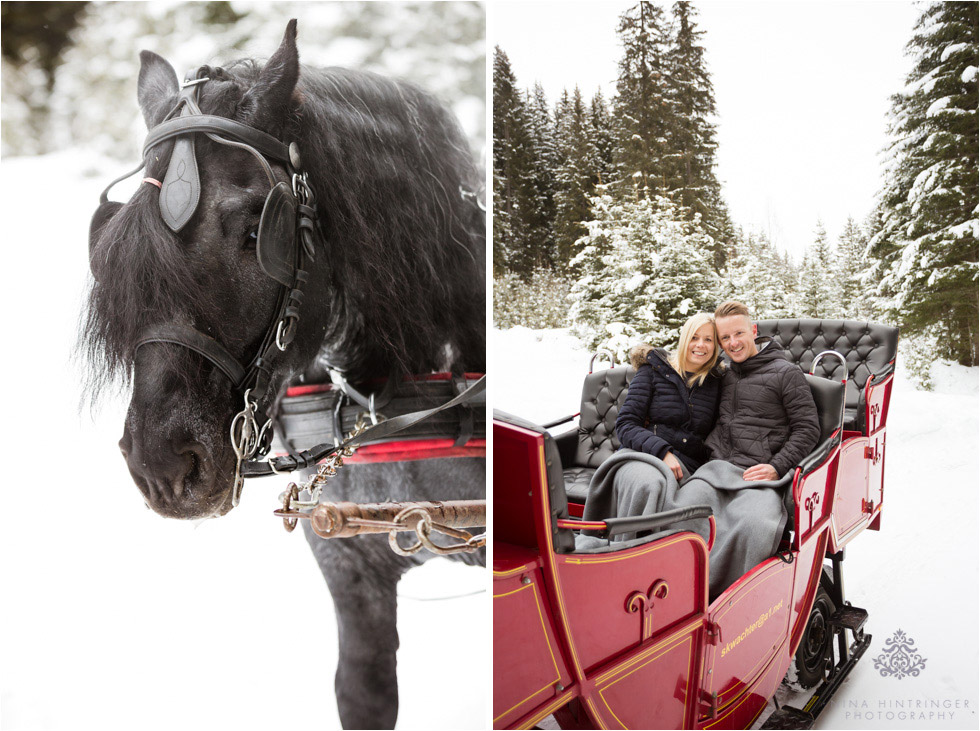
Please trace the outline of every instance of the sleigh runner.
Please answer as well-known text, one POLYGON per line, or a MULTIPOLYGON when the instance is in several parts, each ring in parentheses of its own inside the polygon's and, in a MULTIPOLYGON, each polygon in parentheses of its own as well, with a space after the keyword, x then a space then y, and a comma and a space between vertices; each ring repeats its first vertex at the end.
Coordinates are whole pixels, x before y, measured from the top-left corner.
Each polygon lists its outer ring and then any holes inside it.
POLYGON ((584 524, 580 517, 592 472, 619 447, 613 427, 633 372, 625 366, 589 373, 584 382, 578 429, 553 438, 545 428, 499 412, 494 417, 494 728, 529 728, 551 714, 562 728, 748 728, 762 712, 792 663, 800 686, 816 689, 804 709, 782 708, 767 719, 766 728, 808 728, 871 641, 864 628, 868 613, 845 602, 843 579, 844 547, 866 528, 881 528, 886 428, 898 335, 896 328, 850 321, 780 320, 758 322, 759 335, 770 335, 801 368, 818 374, 806 376, 818 409, 821 434, 817 448, 796 467, 786 497, 791 521, 775 555, 760 563, 709 603, 707 581, 711 542, 690 531, 673 531, 590 549, 576 549, 576 530, 601 530, 608 536, 627 531, 662 529, 682 520, 710 519, 709 508, 584 524))

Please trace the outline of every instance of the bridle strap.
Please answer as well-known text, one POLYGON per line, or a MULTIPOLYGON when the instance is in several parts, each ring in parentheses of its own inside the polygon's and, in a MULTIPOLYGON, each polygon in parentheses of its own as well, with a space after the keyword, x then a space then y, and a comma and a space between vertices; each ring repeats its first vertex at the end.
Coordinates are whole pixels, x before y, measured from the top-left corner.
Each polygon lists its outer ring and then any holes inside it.
POLYGON ((216 340, 195 329, 174 323, 167 323, 148 328, 136 345, 134 351, 147 344, 154 343, 166 343, 180 345, 198 353, 210 362, 230 379, 236 388, 240 388, 247 373, 237 360, 216 340))
POLYGON ((414 425, 446 409, 461 405, 473 400, 486 390, 486 374, 474 384, 452 399, 436 407, 390 418, 367 429, 339 444, 324 443, 298 453, 272 459, 267 462, 248 461, 242 465, 241 474, 243 478, 258 477, 292 471, 315 465, 318 461, 343 450, 348 447, 355 447, 369 440, 380 440, 414 425))
POLYGON ((144 144, 143 153, 145 158, 151 148, 167 140, 194 132, 228 135, 253 147, 266 156, 284 164, 290 163, 289 147, 274 137, 262 131, 230 119, 206 114, 193 114, 183 117, 176 117, 160 123, 149 132, 144 144))

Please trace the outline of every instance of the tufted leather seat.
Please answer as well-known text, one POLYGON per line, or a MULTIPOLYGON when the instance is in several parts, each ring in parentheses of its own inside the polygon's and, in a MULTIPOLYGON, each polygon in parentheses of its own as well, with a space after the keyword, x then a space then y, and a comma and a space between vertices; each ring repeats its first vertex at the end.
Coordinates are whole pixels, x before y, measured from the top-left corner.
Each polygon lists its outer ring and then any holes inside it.
MULTIPOLYGON (((861 432, 864 428, 864 390, 871 375, 882 376, 894 368, 898 336, 898 328, 866 322, 841 320, 784 319, 757 321, 758 335, 772 337, 783 349, 789 359, 808 373, 816 355, 825 350, 834 350, 844 356, 847 362, 848 378, 845 400, 844 429, 861 432)), ((818 367, 818 375, 839 380, 842 376, 842 367, 836 358, 823 358, 818 367)))
POLYGON ((601 463, 619 449, 620 444, 615 434, 615 422, 635 371, 631 366, 621 366, 589 374, 585 379, 582 392, 577 444, 572 465, 566 465, 563 476, 569 500, 585 503, 592 475, 601 463))

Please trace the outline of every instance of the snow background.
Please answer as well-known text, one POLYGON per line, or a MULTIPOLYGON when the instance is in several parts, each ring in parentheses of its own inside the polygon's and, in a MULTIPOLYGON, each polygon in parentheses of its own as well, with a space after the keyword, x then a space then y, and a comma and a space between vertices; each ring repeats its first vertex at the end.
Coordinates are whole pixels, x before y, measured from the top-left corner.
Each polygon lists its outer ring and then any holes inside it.
MULTIPOLYGON (((845 599, 870 612, 866 630, 873 635, 872 644, 820 718, 817 728, 977 728, 978 676, 978 454, 978 373, 980 369, 933 364, 934 393, 914 390, 899 360, 890 406, 882 531, 865 531, 847 546, 844 567, 845 599), (919 677, 881 677, 874 667, 874 659, 883 653, 885 641, 899 628, 909 634, 927 664, 919 677), (960 707, 943 711, 953 717, 909 720, 886 716, 910 709, 909 701, 960 701, 960 707), (904 710, 894 704, 905 701, 904 710)), ((519 327, 492 331, 493 407, 541 423, 578 412, 583 378, 588 370, 591 355, 568 330, 535 330, 519 327)), ((805 704, 805 695, 780 699, 800 709, 805 704)), ((596 370, 606 366, 597 359, 596 370)))
MULTIPOLYGON (((127 136, 114 153, 136 155, 145 133, 135 101, 136 49, 153 47, 178 69, 231 57, 272 54, 289 17, 300 16, 300 51, 303 62, 357 66, 414 78, 452 102, 477 155, 485 155, 484 44, 446 36, 475 19, 483 32, 482 9, 476 2, 456 9, 466 18, 451 28, 431 23, 431 15, 454 10, 405 4, 369 3, 357 38, 329 28, 334 19, 352 22, 356 3, 235 3, 236 8, 253 10, 254 39, 243 52, 218 55, 173 1, 143 6, 176 23, 174 35, 163 37, 163 26, 135 39, 126 3, 93 5, 104 21, 83 30, 81 42, 102 54, 89 61, 77 54, 59 82, 62 99, 83 99, 70 125, 49 132, 70 149, 32 158, 4 155, 0 169, 0 235, 6 247, 1 297, 6 319, 6 346, 3 442, 10 446, 0 502, 0 722, 2 729, 202 729, 339 728, 332 683, 337 659, 337 632, 330 595, 300 530, 288 535, 272 514, 286 477, 247 485, 240 506, 222 519, 195 524, 164 520, 145 509, 117 448, 128 398, 107 401, 96 415, 81 407, 81 369, 72 357, 88 274, 88 225, 103 186, 136 163, 101 156, 108 146, 94 115, 116 115, 127 136), (113 95, 103 83, 89 85, 90 102, 84 97, 86 78, 111 73, 125 93, 113 95), (458 91, 478 66, 478 93, 458 91), (106 63, 117 56, 132 59, 127 66, 106 63)), ((398 728, 485 728, 490 679, 488 572, 437 560, 406 574, 399 587, 399 661, 400 707, 398 728), (444 637, 475 636, 465 647, 447 646, 444 637), (446 602, 423 600, 469 594, 446 602)), ((126 200, 136 184, 132 179, 112 190, 113 199, 126 200)), ((13 78, 5 62, 4 86, 13 78)))

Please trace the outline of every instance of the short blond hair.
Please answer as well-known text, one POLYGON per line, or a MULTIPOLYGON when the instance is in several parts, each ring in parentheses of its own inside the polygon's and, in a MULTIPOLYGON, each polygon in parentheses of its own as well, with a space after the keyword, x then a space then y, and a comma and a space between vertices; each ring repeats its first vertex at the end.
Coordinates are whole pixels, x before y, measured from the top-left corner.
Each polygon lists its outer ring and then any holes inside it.
POLYGON ((717 363, 720 355, 717 332, 714 328, 714 317, 709 313, 702 312, 694 315, 687 320, 681 328, 677 350, 669 358, 670 364, 683 378, 688 371, 688 348, 697 330, 706 324, 711 324, 714 334, 714 345, 712 357, 686 380, 689 388, 696 382, 701 386, 708 374, 717 363))
POLYGON ((714 314, 715 319, 739 315, 744 316, 750 320, 752 320, 750 312, 747 306, 739 301, 730 300, 724 302, 718 306, 714 314))

